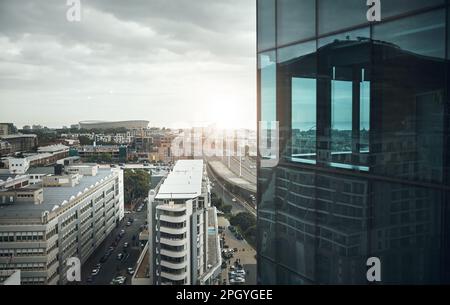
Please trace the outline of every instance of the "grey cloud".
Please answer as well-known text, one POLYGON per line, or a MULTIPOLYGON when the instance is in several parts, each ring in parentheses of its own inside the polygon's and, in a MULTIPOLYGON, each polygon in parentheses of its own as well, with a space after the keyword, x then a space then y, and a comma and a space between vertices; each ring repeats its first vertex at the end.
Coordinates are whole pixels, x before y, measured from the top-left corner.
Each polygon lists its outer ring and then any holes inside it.
POLYGON ((133 0, 129 1, 111 0, 82 0, 82 22, 69 24, 66 19, 66 0, 33 1, 29 0, 1 0, 0 5, 0 109, 0 121, 15 121, 19 124, 31 123, 29 115, 23 115, 24 106, 39 109, 39 116, 33 118, 37 123, 60 124, 64 122, 48 115, 47 110, 52 109, 52 114, 59 114, 60 118, 70 118, 66 125, 86 118, 109 119, 133 118, 145 115, 148 120, 161 124, 184 120, 193 108, 206 113, 210 101, 229 98, 215 94, 225 88, 232 88, 234 95, 230 97, 236 105, 240 105, 240 121, 246 123, 246 118, 255 116, 255 72, 254 61, 255 39, 255 0, 133 0), (55 109, 55 105, 64 106, 66 102, 82 106, 71 108, 72 116, 66 113, 67 109, 55 109), (123 103, 133 106, 123 111, 123 103))

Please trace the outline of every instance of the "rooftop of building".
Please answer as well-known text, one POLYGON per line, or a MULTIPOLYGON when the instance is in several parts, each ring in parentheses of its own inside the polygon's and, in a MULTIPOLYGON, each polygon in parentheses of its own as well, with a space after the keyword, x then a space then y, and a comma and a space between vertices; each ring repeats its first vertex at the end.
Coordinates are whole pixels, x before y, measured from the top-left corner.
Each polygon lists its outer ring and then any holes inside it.
POLYGON ((37 135, 33 134, 8 134, 10 135, 0 136, 0 137, 5 140, 19 138, 37 138, 37 135))
POLYGON ((68 150, 69 148, 68 146, 61 144, 53 144, 55 145, 51 145, 38 147, 38 152, 49 152, 47 153, 57 152, 63 150, 68 150))
POLYGON ((118 145, 83 145, 78 148, 78 151, 87 152, 106 152, 117 151, 122 146, 118 145))
POLYGON ((179 160, 163 182, 155 198, 156 199, 191 199, 200 196, 202 192, 203 168, 203 160, 179 160))
POLYGON ((15 218, 28 217, 32 218, 41 217, 42 213, 46 211, 50 212, 58 207, 65 204, 74 198, 95 186, 95 184, 102 181, 113 173, 111 169, 99 169, 96 176, 84 176, 81 179, 79 184, 72 187, 71 186, 49 187, 43 187, 43 194, 44 200, 41 204, 27 203, 17 203, 9 205, 0 205, 0 218, 15 218))

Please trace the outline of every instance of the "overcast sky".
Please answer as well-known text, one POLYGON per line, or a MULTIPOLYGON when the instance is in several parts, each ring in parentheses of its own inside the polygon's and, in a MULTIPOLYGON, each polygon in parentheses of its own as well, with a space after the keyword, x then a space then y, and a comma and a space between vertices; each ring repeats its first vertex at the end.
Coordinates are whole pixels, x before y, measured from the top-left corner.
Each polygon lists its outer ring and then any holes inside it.
POLYGON ((68 22, 66 16, 68 8, 65 0, 0 0, 0 122, 13 122, 20 128, 26 124, 40 124, 52 127, 74 124, 82 120, 111 120, 148 119, 152 126, 181 127, 190 124, 216 122, 222 125, 241 127, 254 127, 256 123, 256 72, 255 67, 256 20, 255 0, 81 0, 81 22, 68 22))

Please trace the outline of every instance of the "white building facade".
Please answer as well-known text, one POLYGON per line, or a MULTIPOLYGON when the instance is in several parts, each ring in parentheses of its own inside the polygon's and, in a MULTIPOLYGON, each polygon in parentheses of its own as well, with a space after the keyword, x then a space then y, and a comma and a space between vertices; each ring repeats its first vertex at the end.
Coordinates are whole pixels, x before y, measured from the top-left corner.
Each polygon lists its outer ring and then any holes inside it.
POLYGON ((160 187, 155 196, 149 196, 149 216, 148 223, 150 232, 149 243, 149 252, 150 280, 153 284, 162 285, 181 285, 212 284, 220 272, 221 259, 217 226, 217 210, 210 205, 210 188, 204 165, 202 160, 179 160, 160 187))

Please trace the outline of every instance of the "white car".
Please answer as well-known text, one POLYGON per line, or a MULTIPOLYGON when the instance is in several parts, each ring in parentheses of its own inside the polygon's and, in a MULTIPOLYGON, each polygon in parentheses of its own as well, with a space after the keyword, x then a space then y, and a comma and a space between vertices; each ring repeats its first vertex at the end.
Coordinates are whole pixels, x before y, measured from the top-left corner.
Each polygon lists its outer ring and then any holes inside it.
POLYGON ((93 269, 91 273, 93 276, 96 276, 99 272, 101 270, 97 269, 93 269))
POLYGON ((239 275, 235 272, 237 271, 230 271, 229 273, 229 277, 235 277, 239 275))
POLYGON ((236 198, 232 198, 232 201, 235 202, 238 200, 236 198))
POLYGON ((229 281, 230 284, 240 284, 245 283, 245 279, 243 278, 231 278, 229 281))
POLYGON ((133 275, 135 271, 133 268, 129 267, 128 269, 127 267, 127 273, 131 275, 133 275))
POLYGON ((245 276, 246 274, 245 270, 241 269, 239 269, 234 272, 238 275, 240 275, 245 276))

